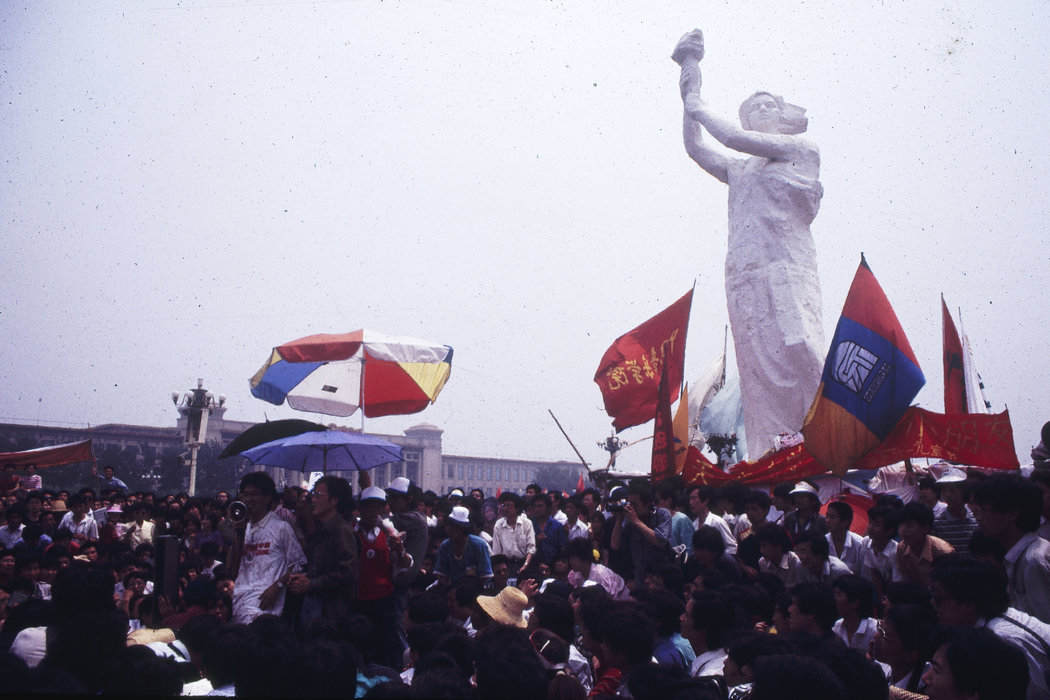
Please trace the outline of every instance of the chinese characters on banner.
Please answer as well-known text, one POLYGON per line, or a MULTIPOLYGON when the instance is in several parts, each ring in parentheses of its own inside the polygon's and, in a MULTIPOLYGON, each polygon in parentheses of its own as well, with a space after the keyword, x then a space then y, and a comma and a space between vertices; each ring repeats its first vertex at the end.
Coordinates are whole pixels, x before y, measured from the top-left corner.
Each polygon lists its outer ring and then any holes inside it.
POLYGON ((671 411, 671 394, 668 379, 668 368, 664 362, 658 392, 658 401, 655 415, 652 453, 651 462, 651 479, 654 484, 674 474, 676 470, 675 441, 671 411))
POLYGON ((594 378, 602 393, 607 413, 613 418, 613 424, 618 433, 628 427, 648 422, 655 414, 658 401, 658 391, 663 365, 667 363, 668 381, 671 392, 670 401, 676 400, 682 382, 685 345, 692 295, 691 291, 663 311, 617 339, 603 356, 594 378))

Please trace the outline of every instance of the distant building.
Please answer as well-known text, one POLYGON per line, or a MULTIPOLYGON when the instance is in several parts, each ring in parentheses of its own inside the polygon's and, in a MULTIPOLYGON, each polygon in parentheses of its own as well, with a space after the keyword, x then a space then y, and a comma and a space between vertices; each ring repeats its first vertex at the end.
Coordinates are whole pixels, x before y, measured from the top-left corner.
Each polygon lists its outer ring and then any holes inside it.
MULTIPOLYGON (((405 430, 403 435, 376 435, 402 447, 403 462, 379 466, 371 471, 373 484, 384 488, 397 476, 406 476, 422 488, 443 495, 456 487, 467 489, 481 488, 490 496, 498 490, 522 492, 527 484, 537 481, 537 470, 546 467, 570 470, 574 482, 581 470, 581 464, 563 461, 554 462, 442 455, 442 429, 430 424, 423 423, 405 430)), ((14 451, 31 447, 42 447, 91 439, 94 454, 100 459, 107 447, 116 446, 122 450, 130 448, 138 450, 137 463, 147 470, 159 468, 161 452, 172 449, 184 450, 185 417, 180 416, 175 426, 165 428, 122 424, 107 424, 85 428, 0 423, 0 451, 14 451)), ((207 428, 207 442, 225 445, 254 423, 226 420, 226 407, 214 407, 207 428)), ((301 473, 277 468, 268 468, 278 485, 297 484, 306 478, 301 473)), ((334 428, 356 433, 360 430, 330 425, 334 428)), ((356 483, 354 474, 342 474, 356 483)))

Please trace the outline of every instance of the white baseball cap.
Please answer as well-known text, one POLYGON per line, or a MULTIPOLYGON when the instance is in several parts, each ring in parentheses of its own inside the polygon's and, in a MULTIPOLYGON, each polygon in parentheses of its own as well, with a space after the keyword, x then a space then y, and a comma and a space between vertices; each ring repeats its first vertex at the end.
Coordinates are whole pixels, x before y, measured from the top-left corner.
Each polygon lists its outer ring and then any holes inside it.
POLYGON ((400 494, 407 495, 409 491, 411 483, 408 478, 401 476, 392 480, 386 490, 396 492, 400 494))
POLYGON ((360 498, 361 501, 370 500, 379 500, 385 502, 386 500, 386 494, 383 489, 373 486, 369 486, 362 491, 360 498))

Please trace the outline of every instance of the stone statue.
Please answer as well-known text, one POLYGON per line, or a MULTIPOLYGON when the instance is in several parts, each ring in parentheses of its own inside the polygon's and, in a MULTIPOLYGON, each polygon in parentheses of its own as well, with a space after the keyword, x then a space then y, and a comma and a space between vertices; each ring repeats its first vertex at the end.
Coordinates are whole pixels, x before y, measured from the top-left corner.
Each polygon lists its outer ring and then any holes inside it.
POLYGON ((758 92, 745 100, 738 111, 742 128, 712 112, 700 96, 701 78, 699 64, 704 52, 702 32, 695 30, 682 37, 671 57, 681 66, 680 88, 684 104, 683 134, 686 151, 697 164, 728 187, 729 234, 725 278, 729 314, 739 371, 749 458, 755 460, 774 445, 777 434, 799 432, 819 385, 826 350, 815 248, 810 229, 822 197, 817 146, 799 136, 807 127, 805 110, 767 92, 758 92), (733 159, 714 149, 701 138, 702 128, 721 144, 748 157, 733 159))

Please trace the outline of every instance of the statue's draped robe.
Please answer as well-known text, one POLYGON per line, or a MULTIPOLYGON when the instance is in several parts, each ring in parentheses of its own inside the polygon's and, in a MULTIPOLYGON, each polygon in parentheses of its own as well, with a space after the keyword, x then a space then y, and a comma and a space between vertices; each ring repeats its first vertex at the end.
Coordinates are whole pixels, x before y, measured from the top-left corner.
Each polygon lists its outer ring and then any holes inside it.
MULTIPOLYGON (((821 300, 815 248, 809 226, 817 214, 822 193, 820 181, 802 175, 792 162, 755 157, 728 160, 729 210, 729 238, 725 273, 729 315, 739 371, 749 456, 753 460, 769 449, 778 433, 799 431, 819 385, 826 349, 823 332, 821 300)), ((799 149, 816 147, 799 140, 799 149)))

